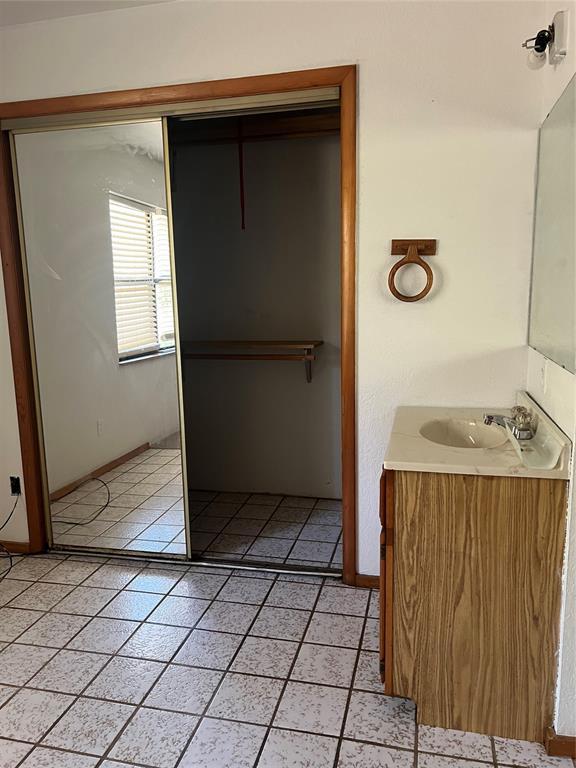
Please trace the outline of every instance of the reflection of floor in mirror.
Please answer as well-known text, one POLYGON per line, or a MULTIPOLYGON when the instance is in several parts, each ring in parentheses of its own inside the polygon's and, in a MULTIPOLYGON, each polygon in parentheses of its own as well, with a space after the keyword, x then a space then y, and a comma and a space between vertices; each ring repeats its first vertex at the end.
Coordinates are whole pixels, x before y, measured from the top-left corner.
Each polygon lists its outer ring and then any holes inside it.
MULTIPOLYGON (((110 501, 106 506, 107 490, 99 480, 92 480, 51 505, 54 543, 61 545, 171 554, 186 554, 180 449, 151 448, 101 476, 110 491, 110 501)), ((272 565, 281 564, 299 567, 342 569, 341 501, 337 500, 254 493, 233 493, 213 491, 191 491, 189 497, 193 556, 210 559, 239 560, 272 565)))
POLYGON ((189 495, 191 518, 191 541, 194 554, 210 558, 290 565, 308 568, 326 568, 342 570, 342 554, 341 500, 262 494, 191 491, 189 495))
POLYGON ((110 490, 110 501, 106 506, 107 490, 99 480, 89 481, 73 492, 51 504, 52 525, 55 544, 104 549, 185 554, 184 517, 180 449, 151 448, 101 476, 110 490))

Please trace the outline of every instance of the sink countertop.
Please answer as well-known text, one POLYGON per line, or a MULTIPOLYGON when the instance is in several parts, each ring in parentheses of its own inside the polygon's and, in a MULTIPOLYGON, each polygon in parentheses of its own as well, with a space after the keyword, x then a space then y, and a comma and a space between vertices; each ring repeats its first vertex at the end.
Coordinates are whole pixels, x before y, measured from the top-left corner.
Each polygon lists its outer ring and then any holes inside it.
MULTIPOLYGON (((534 402, 530 401, 531 407, 565 439, 567 445, 554 469, 528 468, 521 463, 510 440, 497 447, 473 449, 452 447, 435 443, 423 437, 418 430, 428 421, 439 419, 471 419, 482 422, 485 413, 510 415, 510 408, 459 408, 416 406, 401 406, 396 409, 394 423, 384 461, 384 469, 425 472, 515 477, 569 479, 569 458, 570 442, 539 408, 534 402)), ((490 426, 491 429, 502 430, 500 426, 490 426)))

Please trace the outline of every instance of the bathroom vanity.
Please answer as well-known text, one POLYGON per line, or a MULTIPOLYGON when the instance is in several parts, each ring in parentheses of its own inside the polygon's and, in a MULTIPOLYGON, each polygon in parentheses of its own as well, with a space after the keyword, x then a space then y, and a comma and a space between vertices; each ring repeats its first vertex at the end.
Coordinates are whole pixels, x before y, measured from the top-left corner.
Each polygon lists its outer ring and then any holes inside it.
MULTIPOLYGON (((381 481, 381 671, 386 693, 415 700, 418 723, 542 742, 546 728, 552 724, 560 612, 561 584, 570 442, 525 393, 519 393, 519 403, 528 408, 536 424, 533 441, 523 441, 515 448, 507 429, 496 424, 484 425, 484 409, 398 408, 381 481), (524 463, 519 457, 525 452, 528 457, 524 463)), ((511 414, 505 409, 492 409, 489 414, 511 414)))

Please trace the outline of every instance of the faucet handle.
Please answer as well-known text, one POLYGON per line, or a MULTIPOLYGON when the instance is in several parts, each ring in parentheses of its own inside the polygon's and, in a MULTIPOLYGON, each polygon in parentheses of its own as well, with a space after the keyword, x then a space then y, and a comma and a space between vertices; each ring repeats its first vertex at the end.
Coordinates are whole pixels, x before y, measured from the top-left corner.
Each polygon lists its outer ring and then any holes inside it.
POLYGON ((511 409, 512 419, 516 426, 521 429, 529 429, 533 430, 534 420, 533 414, 524 406, 515 406, 511 409))
POLYGON ((511 413, 513 420, 517 423, 528 423, 531 419, 531 415, 529 411, 523 406, 515 406, 511 409, 511 413))

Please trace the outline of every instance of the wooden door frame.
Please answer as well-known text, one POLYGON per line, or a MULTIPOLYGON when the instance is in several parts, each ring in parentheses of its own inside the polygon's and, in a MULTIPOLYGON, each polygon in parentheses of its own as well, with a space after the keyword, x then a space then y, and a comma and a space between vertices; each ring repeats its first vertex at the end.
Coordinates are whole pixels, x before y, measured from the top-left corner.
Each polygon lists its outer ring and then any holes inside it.
MULTIPOLYGON (((343 582, 352 585, 364 582, 356 573, 356 220, 356 93, 357 69, 354 64, 334 67, 202 82, 22 101, 0 103, 0 119, 28 118, 143 107, 162 107, 176 103, 296 91, 326 87, 340 87, 341 189, 341 410, 343 533, 343 582)), ((0 250, 3 271, 27 510, 30 552, 43 552, 48 543, 44 516, 41 451, 30 341, 31 336, 25 299, 26 291, 19 236, 16 197, 8 130, 0 133, 0 250)))

